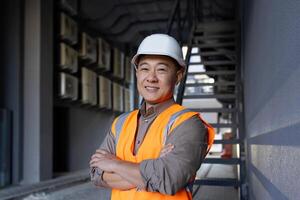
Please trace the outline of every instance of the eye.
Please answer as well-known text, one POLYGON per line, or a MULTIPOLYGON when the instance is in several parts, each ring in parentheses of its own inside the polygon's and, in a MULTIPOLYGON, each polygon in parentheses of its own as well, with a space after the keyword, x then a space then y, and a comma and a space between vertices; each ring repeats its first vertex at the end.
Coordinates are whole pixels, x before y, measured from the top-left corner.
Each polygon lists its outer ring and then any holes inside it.
POLYGON ((166 64, 162 63, 158 64, 160 65, 157 65, 157 71, 161 72, 165 72, 168 71, 168 66, 166 64))
POLYGON ((166 73, 168 70, 166 66, 162 65, 161 67, 160 65, 157 69, 158 72, 161 73, 166 73))
POLYGON ((138 70, 139 68, 139 71, 148 71, 150 69, 148 67, 144 66, 139 66, 138 70))

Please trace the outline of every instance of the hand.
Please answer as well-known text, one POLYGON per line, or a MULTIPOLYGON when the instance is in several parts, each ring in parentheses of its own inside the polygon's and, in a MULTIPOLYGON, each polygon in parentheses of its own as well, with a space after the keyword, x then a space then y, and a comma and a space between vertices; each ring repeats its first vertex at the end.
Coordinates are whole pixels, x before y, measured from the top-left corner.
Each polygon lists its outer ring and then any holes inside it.
POLYGON ((99 150, 96 150, 95 154, 92 155, 90 163, 90 167, 97 167, 102 170, 104 171, 113 173, 114 172, 113 170, 115 165, 118 164, 119 160, 116 156, 104 150, 101 149, 97 149, 99 150))
POLYGON ((162 149, 160 153, 160 157, 163 157, 173 150, 173 149, 175 146, 174 145, 169 143, 170 144, 165 145, 162 149))

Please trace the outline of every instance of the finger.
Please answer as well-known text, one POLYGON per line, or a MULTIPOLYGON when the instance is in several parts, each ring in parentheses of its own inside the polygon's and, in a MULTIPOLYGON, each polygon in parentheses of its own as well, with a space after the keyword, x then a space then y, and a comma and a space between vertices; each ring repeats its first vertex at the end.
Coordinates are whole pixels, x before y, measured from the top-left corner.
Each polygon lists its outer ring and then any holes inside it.
POLYGON ((171 143, 167 143, 169 144, 164 145, 164 149, 165 148, 173 145, 171 143))
POLYGON ((173 149, 174 147, 174 145, 172 144, 167 144, 167 145, 163 147, 162 152, 165 152, 173 149))
POLYGON ((90 158, 93 159, 97 158, 100 159, 105 157, 105 156, 101 154, 95 154, 90 158))
POLYGON ((101 151, 97 151, 91 156, 93 157, 94 156, 98 156, 102 157, 111 155, 113 155, 109 153, 104 151, 105 152, 101 151))
POLYGON ((92 159, 89 163, 90 165, 99 161, 101 160, 99 159, 92 159))
POLYGON ((102 155, 98 154, 100 155, 96 155, 92 156, 91 160, 94 159, 109 159, 109 156, 102 155))
POLYGON ((165 150, 165 153, 168 153, 172 151, 173 150, 173 146, 165 150))
POLYGON ((90 164, 96 162, 103 161, 104 160, 108 160, 104 157, 99 157, 101 158, 96 157, 90 160, 90 164))
POLYGON ((95 162, 90 165, 90 167, 97 167, 101 169, 102 169, 102 167, 104 163, 100 161, 96 162, 95 162))
POLYGON ((101 149, 97 149, 96 152, 96 153, 105 154, 109 154, 109 152, 105 150, 101 149))
POLYGON ((90 167, 95 167, 100 168, 99 165, 99 163, 97 162, 90 164, 90 167))
POLYGON ((163 157, 164 156, 173 150, 175 146, 173 145, 167 145, 169 146, 165 145, 167 146, 163 149, 162 150, 160 154, 160 157, 163 157))
POLYGON ((172 148, 174 145, 170 143, 166 145, 163 147, 167 149, 169 148, 172 148))
POLYGON ((90 162, 90 167, 96 167, 101 168, 101 165, 106 161, 102 160, 98 160, 90 162))

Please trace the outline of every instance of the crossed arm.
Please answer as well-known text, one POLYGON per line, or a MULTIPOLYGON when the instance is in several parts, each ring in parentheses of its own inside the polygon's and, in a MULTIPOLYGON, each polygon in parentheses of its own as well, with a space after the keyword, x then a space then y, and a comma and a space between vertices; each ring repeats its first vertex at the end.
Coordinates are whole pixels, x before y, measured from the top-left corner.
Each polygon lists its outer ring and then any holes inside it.
POLYGON ((101 147, 109 152, 96 152, 92 157, 90 164, 92 168, 97 168, 102 173, 91 173, 92 177, 92 180, 96 186, 125 190, 133 188, 144 189, 150 192, 158 192, 171 195, 176 193, 178 190, 184 188, 195 174, 206 154, 207 144, 207 131, 202 122, 201 123, 197 117, 192 117, 175 128, 165 142, 168 144, 172 144, 176 146, 165 154, 161 152, 160 157, 153 159, 144 160, 139 163, 132 163, 121 160, 114 156, 115 154, 115 143, 113 134, 108 134, 101 147), (102 174, 102 179, 98 174, 102 174))
MULTIPOLYGON (((102 149, 99 149, 92 155, 90 163, 90 167, 96 167, 100 169, 104 172, 102 176, 103 184, 104 187, 118 189, 122 190, 126 190, 134 188, 142 189, 142 190, 146 188, 144 181, 140 172, 140 164, 121 160, 114 155, 102 149)), ((167 144, 162 150, 159 157, 164 157, 168 153, 175 147, 171 144, 167 144)))

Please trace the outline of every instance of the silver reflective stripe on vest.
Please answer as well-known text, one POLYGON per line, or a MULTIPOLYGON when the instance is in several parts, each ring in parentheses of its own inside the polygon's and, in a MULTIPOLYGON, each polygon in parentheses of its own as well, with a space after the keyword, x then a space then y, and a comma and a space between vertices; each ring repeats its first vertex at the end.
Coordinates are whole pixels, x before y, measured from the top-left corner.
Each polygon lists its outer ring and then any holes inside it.
POLYGON ((115 137, 115 145, 117 146, 118 141, 122 130, 123 125, 127 117, 130 113, 131 112, 127 112, 122 114, 118 117, 115 127, 115 132, 116 130, 115 137))
POLYGON ((163 133, 164 135, 163 138, 164 136, 163 141, 163 145, 165 145, 166 139, 172 126, 178 117, 183 114, 188 112, 192 112, 188 109, 184 109, 180 111, 179 111, 172 115, 165 129, 164 128, 164 133, 163 133))

